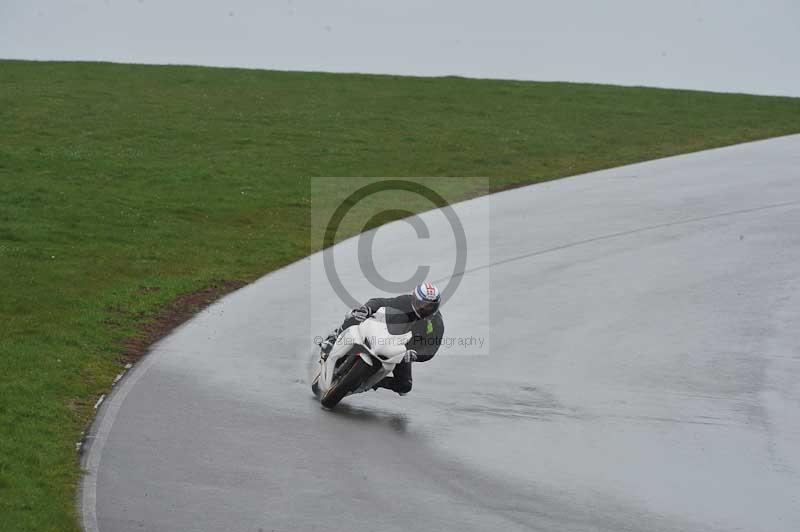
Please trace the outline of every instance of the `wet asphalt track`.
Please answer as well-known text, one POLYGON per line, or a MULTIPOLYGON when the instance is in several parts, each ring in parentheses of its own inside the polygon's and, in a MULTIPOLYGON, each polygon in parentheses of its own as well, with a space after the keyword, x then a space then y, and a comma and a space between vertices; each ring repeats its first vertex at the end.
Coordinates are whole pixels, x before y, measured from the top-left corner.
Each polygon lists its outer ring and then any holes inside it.
MULTIPOLYGON (((317 275, 319 256, 301 261, 223 299, 167 338, 126 377, 102 406, 83 460, 88 471, 81 496, 81 513, 89 531, 330 531, 409 530, 794 531, 800 529, 800 167, 800 135, 609 170, 501 193, 456 206, 471 242, 468 269, 458 293, 444 309, 448 336, 457 337, 488 331, 489 355, 469 356, 445 350, 430 363, 415 365, 415 390, 403 399, 384 391, 346 399, 338 411, 324 412, 306 390, 310 333, 319 334, 340 318, 343 308, 317 275)), ((375 241, 380 271, 388 278, 408 278, 409 247, 419 244, 406 222, 380 228, 375 241)), ((353 239, 335 250, 346 280, 357 286, 353 239)), ((452 268, 452 245, 440 244, 431 277, 446 276, 452 268)), ((446 224, 434 211, 424 216, 434 234, 446 224)), ((375 292, 364 286, 354 295, 364 299, 375 292)))

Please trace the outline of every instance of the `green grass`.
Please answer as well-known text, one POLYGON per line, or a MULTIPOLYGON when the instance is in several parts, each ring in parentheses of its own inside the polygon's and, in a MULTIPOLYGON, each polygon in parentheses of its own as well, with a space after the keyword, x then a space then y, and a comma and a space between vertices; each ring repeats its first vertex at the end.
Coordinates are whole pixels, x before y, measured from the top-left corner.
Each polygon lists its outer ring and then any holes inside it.
MULTIPOLYGON (((275 72, 201 68, 0 61, 0 531, 75 530, 74 492, 80 474, 74 447, 92 412, 91 406, 119 371, 123 339, 132 335, 177 295, 222 280, 250 280, 309 253, 309 176, 491 176, 492 187, 532 182, 664 156, 800 131, 800 99, 592 85, 275 72)), ((457 192, 466 195, 486 192, 475 184, 457 192)))

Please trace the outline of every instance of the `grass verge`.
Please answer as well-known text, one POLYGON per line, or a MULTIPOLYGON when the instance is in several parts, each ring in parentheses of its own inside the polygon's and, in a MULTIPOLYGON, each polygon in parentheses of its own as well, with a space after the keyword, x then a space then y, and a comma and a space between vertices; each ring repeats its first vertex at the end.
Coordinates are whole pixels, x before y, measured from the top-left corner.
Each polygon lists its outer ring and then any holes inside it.
MULTIPOLYGON (((74 445, 91 416, 94 399, 109 387, 131 345, 145 346, 159 316, 180 295, 251 280, 309 253, 309 176, 489 176, 494 189, 740 142, 800 132, 800 99, 577 84, 275 72, 204 68, 0 61, 0 531, 77 530, 73 496, 79 473, 74 445)), ((463 190, 464 195, 485 194, 486 190, 463 190)))

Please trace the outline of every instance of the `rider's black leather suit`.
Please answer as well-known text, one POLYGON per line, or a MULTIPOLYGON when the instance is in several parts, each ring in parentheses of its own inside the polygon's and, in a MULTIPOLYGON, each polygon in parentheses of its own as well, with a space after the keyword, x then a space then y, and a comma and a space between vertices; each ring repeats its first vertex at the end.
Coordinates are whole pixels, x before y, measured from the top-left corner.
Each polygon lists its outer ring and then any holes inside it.
MULTIPOLYGON (((412 308, 412 295, 401 295, 393 298, 376 298, 368 300, 363 306, 352 313, 345 319, 337 333, 360 322, 356 315, 364 316, 373 314, 382 307, 387 307, 387 322, 390 332, 397 333, 412 331, 412 337, 406 344, 406 349, 415 350, 417 354, 416 362, 424 362, 433 358, 442 342, 444 333, 444 325, 441 312, 437 312, 432 316, 421 319, 417 317, 412 308)), ((393 369, 393 377, 385 377, 377 386, 390 389, 401 394, 408 393, 412 388, 412 379, 411 362, 402 362, 393 369)))

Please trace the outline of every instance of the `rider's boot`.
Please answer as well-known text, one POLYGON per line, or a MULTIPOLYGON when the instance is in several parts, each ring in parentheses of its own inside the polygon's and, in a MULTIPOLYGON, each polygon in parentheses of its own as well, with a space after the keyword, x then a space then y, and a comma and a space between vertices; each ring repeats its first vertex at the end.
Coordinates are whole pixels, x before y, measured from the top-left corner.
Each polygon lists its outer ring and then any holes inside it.
POLYGON ((323 340, 318 344, 321 352, 320 357, 323 360, 325 360, 330 352, 333 348, 335 344, 338 337, 339 332, 338 329, 332 332, 323 340))

